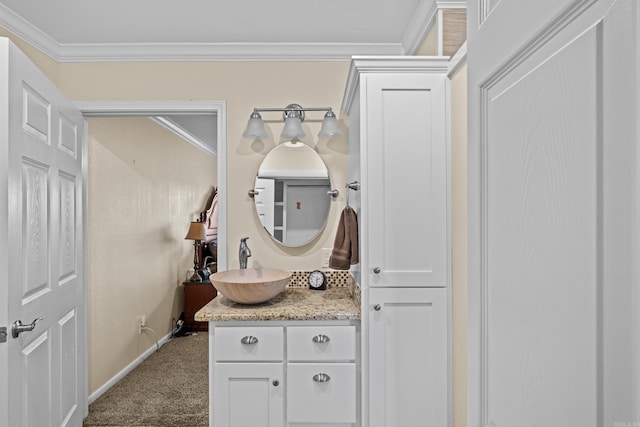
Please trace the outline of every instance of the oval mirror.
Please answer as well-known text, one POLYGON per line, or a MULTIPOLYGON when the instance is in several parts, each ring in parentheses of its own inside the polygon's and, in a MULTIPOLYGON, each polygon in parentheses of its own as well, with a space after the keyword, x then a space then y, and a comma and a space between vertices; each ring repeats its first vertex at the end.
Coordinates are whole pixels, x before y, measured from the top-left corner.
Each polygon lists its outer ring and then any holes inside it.
POLYGON ((257 214, 264 228, 275 240, 288 247, 297 247, 307 244, 317 237, 324 227, 329 213, 331 196, 327 193, 331 188, 327 167, 317 152, 305 144, 287 142, 277 146, 267 154, 259 168, 254 187, 254 201, 257 214))

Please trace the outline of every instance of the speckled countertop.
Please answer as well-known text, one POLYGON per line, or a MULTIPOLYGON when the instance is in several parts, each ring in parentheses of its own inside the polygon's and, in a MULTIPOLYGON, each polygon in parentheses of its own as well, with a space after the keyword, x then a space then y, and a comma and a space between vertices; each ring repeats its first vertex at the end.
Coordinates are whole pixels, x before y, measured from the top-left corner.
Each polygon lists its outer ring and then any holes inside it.
POLYGON ((206 305, 195 314, 195 321, 248 321, 291 320, 349 320, 360 319, 360 309, 354 302, 350 289, 346 287, 331 287, 323 291, 311 290, 299 287, 288 287, 282 293, 270 300, 261 304, 251 305, 238 304, 220 295, 206 305))

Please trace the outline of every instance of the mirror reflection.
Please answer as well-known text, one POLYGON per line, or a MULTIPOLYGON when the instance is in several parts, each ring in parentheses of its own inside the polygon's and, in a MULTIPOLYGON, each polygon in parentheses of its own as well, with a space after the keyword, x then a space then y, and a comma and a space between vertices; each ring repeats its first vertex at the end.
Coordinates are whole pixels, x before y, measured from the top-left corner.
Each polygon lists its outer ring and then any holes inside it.
POLYGON ((317 152, 305 144, 288 142, 279 145, 269 152, 260 166, 255 180, 254 197, 256 211, 265 230, 277 241, 286 246, 295 247, 304 245, 316 238, 326 224, 330 206, 329 192, 331 185, 327 167, 317 152))

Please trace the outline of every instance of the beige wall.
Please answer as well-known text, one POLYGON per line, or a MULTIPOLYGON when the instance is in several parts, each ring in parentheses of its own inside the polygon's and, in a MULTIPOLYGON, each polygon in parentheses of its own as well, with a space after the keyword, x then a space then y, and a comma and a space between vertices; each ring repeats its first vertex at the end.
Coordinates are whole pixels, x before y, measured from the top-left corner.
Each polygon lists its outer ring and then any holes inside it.
POLYGON ((453 395, 454 427, 467 427, 467 95, 467 67, 465 62, 455 73, 452 77, 450 86, 451 112, 451 143, 452 163, 451 167, 452 205, 452 263, 453 267, 452 278, 453 322, 453 395))
POLYGON ((250 236, 248 243, 252 251, 249 266, 265 266, 289 269, 314 269, 320 266, 322 248, 332 246, 340 210, 344 205, 344 188, 347 160, 346 137, 330 141, 322 140, 318 142, 317 134, 321 124, 323 113, 308 113, 303 126, 307 135, 303 142, 316 147, 328 167, 333 184, 342 191, 340 197, 333 201, 327 226, 319 238, 302 248, 286 249, 277 244, 266 234, 256 215, 252 200, 246 192, 253 187, 257 170, 266 153, 278 143, 283 124, 281 113, 262 113, 271 136, 265 142, 248 140, 241 137, 253 107, 283 107, 293 102, 309 107, 328 106, 339 109, 349 66, 348 62, 281 63, 267 62, 220 62, 215 63, 61 63, 59 85, 69 98, 77 100, 225 100, 227 104, 227 145, 228 243, 227 253, 230 268, 238 268, 238 245, 241 237, 250 236))
POLYGON ((11 33, 0 27, 0 37, 7 37, 28 56, 31 61, 43 71, 52 82, 58 83, 58 68, 59 64, 48 56, 33 47, 21 39, 15 36, 11 33))
POLYGON ((177 318, 182 310, 183 296, 182 284, 187 270, 193 266, 193 242, 184 240, 190 220, 197 218, 216 182, 217 160, 147 118, 93 118, 89 120, 88 217, 87 223, 88 339, 89 393, 93 393, 154 343, 155 337, 149 332, 138 335, 137 316, 146 315, 148 325, 160 339, 172 329, 172 318, 177 318))

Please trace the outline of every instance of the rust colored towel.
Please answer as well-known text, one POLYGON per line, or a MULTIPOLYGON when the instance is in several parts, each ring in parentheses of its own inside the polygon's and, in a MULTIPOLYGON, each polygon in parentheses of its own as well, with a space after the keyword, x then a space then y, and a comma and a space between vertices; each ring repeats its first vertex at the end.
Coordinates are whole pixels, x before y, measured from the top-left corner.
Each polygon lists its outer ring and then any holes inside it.
POLYGON ((348 270, 350 266, 359 262, 358 257, 358 233, 357 216, 355 211, 351 207, 347 206, 342 212, 336 235, 332 252, 329 262, 329 267, 335 269, 344 270, 348 270))

